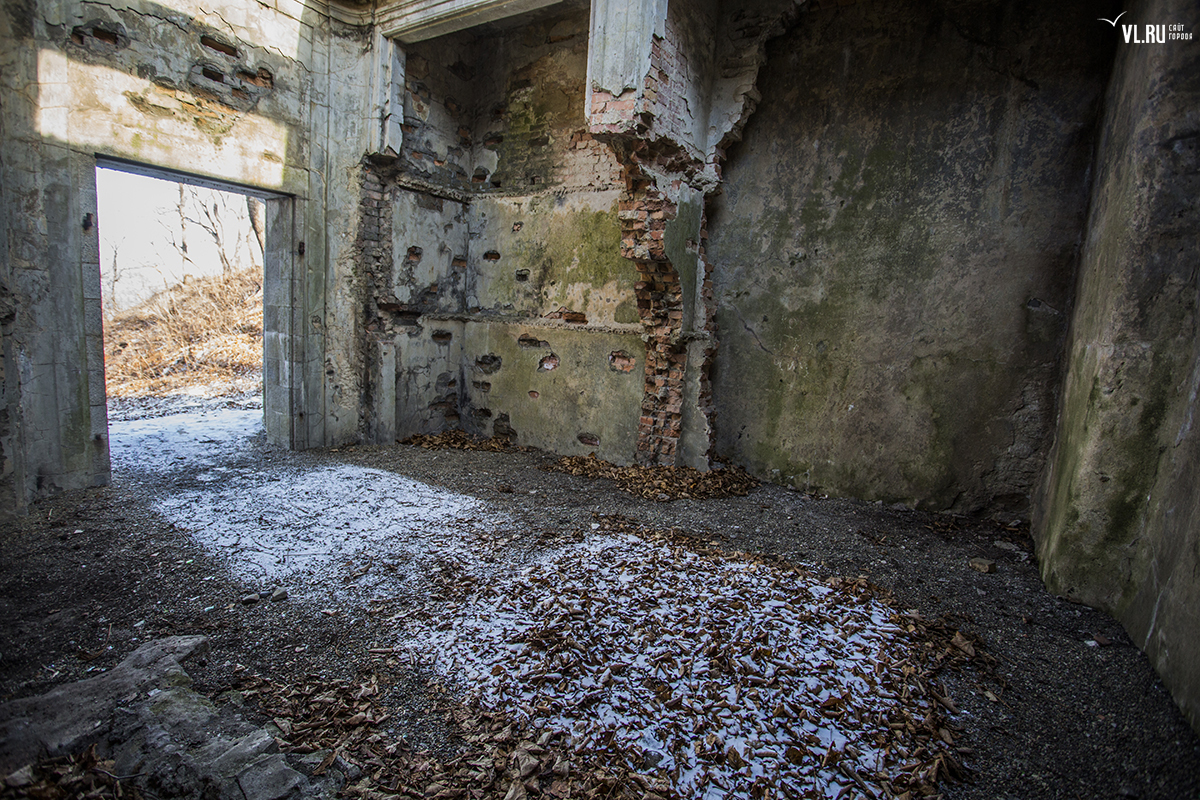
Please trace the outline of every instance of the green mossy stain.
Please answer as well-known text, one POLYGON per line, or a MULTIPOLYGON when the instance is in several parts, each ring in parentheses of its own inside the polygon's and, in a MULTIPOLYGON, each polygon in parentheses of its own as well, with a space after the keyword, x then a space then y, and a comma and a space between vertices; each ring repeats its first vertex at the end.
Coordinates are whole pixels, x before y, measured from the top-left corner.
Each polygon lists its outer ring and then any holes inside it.
MULTIPOLYGON (((1108 527, 1098 545, 1102 552, 1109 553, 1132 542, 1139 534, 1138 523, 1157 479, 1159 462, 1163 449, 1159 441, 1159 431, 1166 417, 1174 384, 1174 372, 1167 357, 1154 354, 1149 377, 1145 386, 1145 401, 1137 404, 1141 406, 1134 434, 1120 442, 1117 448, 1121 467, 1113 477, 1111 490, 1105 506, 1108 518, 1108 527)), ((1122 594, 1118 609, 1133 595, 1135 587, 1131 586, 1122 594)), ((1131 414, 1136 406, 1131 402, 1131 414)), ((1115 408, 1112 413, 1122 413, 1115 408)))
MULTIPOLYGON (((519 290, 542 297, 547 307, 565 305, 567 291, 574 283, 598 288, 615 281, 632 295, 633 285, 638 279, 634 264, 620 255, 620 228, 615 207, 604 211, 579 210, 571 211, 556 210, 551 203, 533 203, 523 217, 524 227, 510 257, 504 261, 505 267, 498 271, 493 290, 497 297, 514 297, 519 290), (529 281, 517 284, 515 275, 518 270, 529 270, 529 281)), ((637 322, 636 307, 625 301, 624 321, 637 322)))

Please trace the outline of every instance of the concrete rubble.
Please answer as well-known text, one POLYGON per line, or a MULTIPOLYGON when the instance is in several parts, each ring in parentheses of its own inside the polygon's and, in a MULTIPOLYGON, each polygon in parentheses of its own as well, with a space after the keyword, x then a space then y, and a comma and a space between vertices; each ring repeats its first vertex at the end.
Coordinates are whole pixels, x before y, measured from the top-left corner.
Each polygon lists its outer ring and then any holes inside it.
POLYGON ((255 727, 226 708, 220 711, 206 698, 189 688, 191 681, 180 663, 205 652, 206 638, 198 636, 178 636, 145 643, 113 669, 95 677, 62 686, 40 696, 0 704, 0 772, 14 789, 32 781, 32 766, 41 760, 76 754, 94 746, 98 756, 113 760, 113 774, 127 777, 160 796, 230 800, 281 800, 285 798, 333 797, 343 777, 335 769, 326 778, 312 779, 291 767, 269 731, 255 727))

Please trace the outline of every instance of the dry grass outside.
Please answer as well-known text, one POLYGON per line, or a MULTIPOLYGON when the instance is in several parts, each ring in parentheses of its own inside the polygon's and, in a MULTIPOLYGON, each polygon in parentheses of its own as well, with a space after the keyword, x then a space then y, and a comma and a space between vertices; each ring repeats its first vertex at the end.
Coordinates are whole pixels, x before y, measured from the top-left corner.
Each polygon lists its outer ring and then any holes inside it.
POLYGON ((118 314, 105 323, 105 361, 107 394, 111 397, 140 397, 178 393, 190 387, 218 384, 245 390, 261 380, 263 327, 262 274, 258 269, 247 269, 207 278, 193 278, 163 291, 132 309, 118 314))

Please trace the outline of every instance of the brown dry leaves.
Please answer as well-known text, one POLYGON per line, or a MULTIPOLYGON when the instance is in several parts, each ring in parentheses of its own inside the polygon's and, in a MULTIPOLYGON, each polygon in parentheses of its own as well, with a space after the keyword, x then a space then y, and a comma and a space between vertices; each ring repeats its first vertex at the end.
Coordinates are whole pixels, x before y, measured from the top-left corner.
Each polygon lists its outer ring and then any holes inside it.
POLYGON ((388 737, 380 727, 390 718, 380 698, 386 693, 386 678, 377 675, 357 683, 344 681, 312 682, 300 687, 286 687, 257 677, 244 681, 241 693, 274 721, 282 750, 299 754, 326 753, 312 775, 324 774, 330 767, 348 765, 362 771, 362 776, 342 789, 340 796, 377 800, 407 798, 523 800, 528 797, 569 798, 653 798, 670 796, 667 787, 622 767, 603 754, 573 754, 560 733, 535 732, 508 719, 503 713, 486 711, 439 694, 434 703, 436 713, 452 726, 465 745, 460 755, 446 759, 413 750, 403 741, 388 737))
MULTIPOLYGON (((283 686, 257 677, 245 681, 243 695, 276 723, 283 750, 311 754, 318 774, 334 765, 345 771, 347 764, 361 771, 341 795, 376 800, 395 798, 488 798, 518 800, 528 797, 571 798, 650 798, 679 796, 667 783, 668 776, 611 737, 571 742, 562 734, 516 722, 511 709, 460 702, 432 685, 434 714, 443 718, 464 748, 448 759, 411 749, 399 732, 389 734, 388 674, 381 663, 376 673, 357 682, 322 681, 312 676, 303 685, 283 686)), ((897 612, 894 598, 862 577, 833 579, 824 583, 833 593, 831 608, 851 608, 878 601, 892 610, 889 621, 899 629, 899 662, 876 677, 878 691, 893 699, 869 745, 894 755, 886 769, 866 771, 849 750, 794 746, 783 755, 791 762, 818 760, 820 770, 833 770, 843 778, 841 796, 912 798, 937 796, 939 784, 960 780, 969 775, 961 756, 972 751, 961 743, 962 730, 951 721, 958 709, 941 682, 943 672, 971 664, 987 672, 995 662, 977 637, 959 628, 951 618, 926 619, 914 612, 897 612)), ((851 700, 833 693, 820 702, 796 692, 775 713, 799 719, 831 719, 852 713, 851 700)), ((652 530, 621 517, 597 517, 604 531, 629 531, 645 537, 717 553, 679 531, 652 530)), ((807 795, 784 792, 767 780, 746 793, 756 799, 807 795)), ((733 673, 739 671, 735 649, 713 656, 733 673)), ((397 667, 394 647, 377 650, 388 667, 397 667)), ((531 649, 544 637, 552 647, 562 636, 543 637, 536 630, 528 637, 531 649)), ((771 563, 746 554, 723 554, 754 564, 771 563)), ((734 748, 724 755, 726 764, 744 757, 734 748)))
POLYGON ((262 271, 250 269, 215 277, 192 279, 162 292, 137 307, 117 315, 105 324, 105 364, 108 396, 125 397, 167 394, 182 387, 248 378, 259 373, 262 363, 262 271))
POLYGON ((485 438, 473 436, 461 430, 454 430, 437 434, 417 434, 400 441, 404 444, 433 450, 446 449, 485 451, 499 451, 513 449, 508 440, 502 437, 485 438))
POLYGON ((699 499, 747 495, 759 482, 739 467, 717 469, 705 472, 688 467, 660 466, 632 466, 621 467, 592 456, 570 456, 561 458, 547 469, 573 475, 613 480, 621 490, 646 499, 662 501, 681 499, 699 499))
POLYGON ((129 782, 140 776, 117 776, 112 773, 114 761, 98 759, 93 745, 80 754, 42 761, 27 771, 23 769, 8 778, 8 783, 0 781, 0 798, 30 798, 37 800, 140 800, 142 796, 129 782))

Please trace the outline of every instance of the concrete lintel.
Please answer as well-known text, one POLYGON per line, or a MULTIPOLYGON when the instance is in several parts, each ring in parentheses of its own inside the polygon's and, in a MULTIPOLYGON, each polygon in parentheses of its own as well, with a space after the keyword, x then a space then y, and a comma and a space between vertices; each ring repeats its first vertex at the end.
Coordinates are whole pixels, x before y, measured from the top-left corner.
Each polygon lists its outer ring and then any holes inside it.
POLYGON ((561 0, 402 0, 382 6, 378 12, 379 25, 385 36, 407 44, 411 44, 556 4, 561 0))

